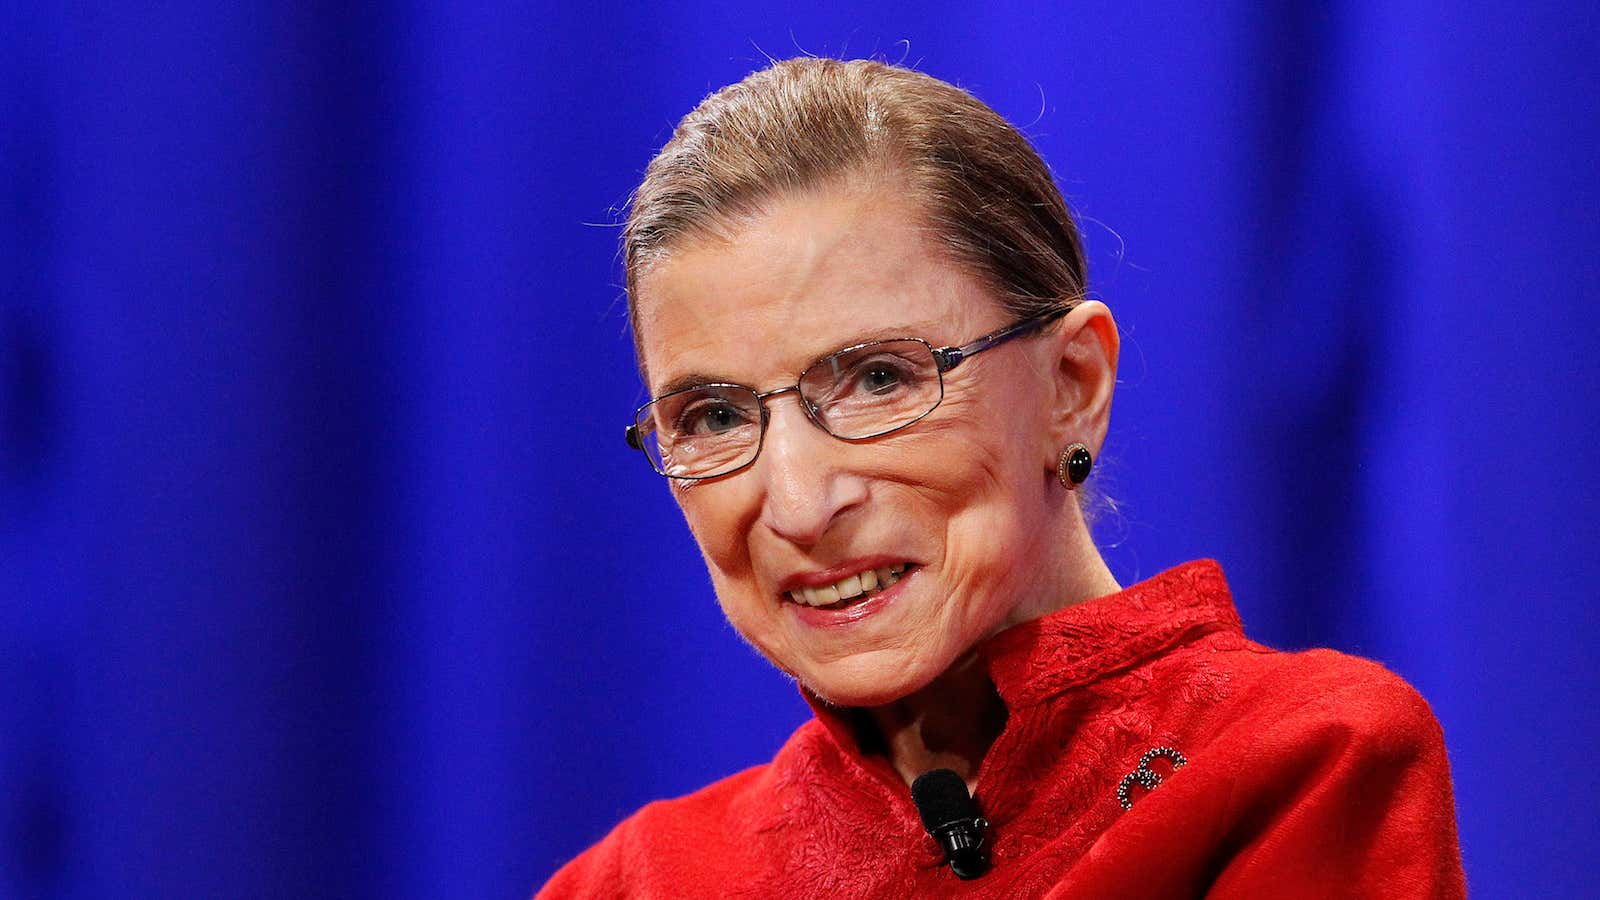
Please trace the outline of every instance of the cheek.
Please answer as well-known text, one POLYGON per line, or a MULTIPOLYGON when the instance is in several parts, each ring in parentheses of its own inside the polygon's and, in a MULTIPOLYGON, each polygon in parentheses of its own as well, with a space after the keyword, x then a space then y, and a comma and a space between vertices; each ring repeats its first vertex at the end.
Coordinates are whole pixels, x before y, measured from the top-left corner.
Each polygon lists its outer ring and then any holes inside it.
POLYGON ((996 413, 1002 410, 1026 410, 1026 404, 1006 405, 970 394, 950 397, 950 415, 931 422, 897 449, 903 459, 924 462, 903 468, 906 487, 915 492, 943 549, 941 580, 949 595, 963 600, 943 608, 944 627, 960 635, 987 627, 986 622, 1018 600, 1033 569, 1050 519, 1048 471, 1039 454, 1038 425, 1021 413, 996 413))
POLYGON ((689 482, 675 488, 675 497, 712 576, 720 599, 727 588, 733 588, 743 581, 754 580, 746 537, 758 514, 754 499, 748 496, 738 477, 720 482, 689 482))
POLYGON ((946 553, 946 568, 950 576, 962 582, 973 581, 981 585, 997 569, 1004 568, 1019 549, 1030 517, 1024 514, 1036 505, 1029 489, 1034 481, 1030 467, 1024 468, 1019 458, 1003 455, 1008 448, 975 438, 961 443, 965 452, 959 465, 950 465, 926 484, 944 525, 942 538, 946 553))
POLYGON ((950 391, 933 416, 910 431, 891 450, 901 461, 909 482, 921 484, 953 513, 996 505, 1009 506, 1038 491, 1043 464, 1037 457, 1039 425, 1023 412, 1030 408, 1024 398, 992 398, 970 391, 950 391))
POLYGON ((760 589, 750 554, 749 537, 759 513, 755 499, 748 495, 737 478, 729 481, 690 483, 677 490, 677 499, 706 564, 718 604, 738 635, 779 670, 798 678, 787 639, 782 628, 780 607, 760 589))

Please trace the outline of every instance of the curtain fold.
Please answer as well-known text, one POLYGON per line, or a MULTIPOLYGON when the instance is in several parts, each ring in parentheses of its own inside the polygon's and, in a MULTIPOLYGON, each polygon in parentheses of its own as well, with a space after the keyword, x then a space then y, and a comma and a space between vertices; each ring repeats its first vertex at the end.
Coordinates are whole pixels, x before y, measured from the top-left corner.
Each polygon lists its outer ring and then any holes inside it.
POLYGON ((962 84, 1026 128, 1083 220, 1095 288, 1119 316, 1126 347, 1102 483, 1120 508, 1099 525, 1104 550, 1124 584, 1199 555, 1223 561, 1251 636, 1285 648, 1325 645, 1379 659, 1415 683, 1434 705, 1451 747, 1468 879, 1484 896, 1582 894, 1598 776, 1583 761, 1596 739, 1596 414, 1600 412, 1600 178, 1600 25, 1590 11, 1373 2, 998 8, 939 3, 849 13, 772 3, 647 10, 626 5, 336 5, 0 6, 0 898, 195 896, 520 897, 644 801, 682 793, 765 759, 809 711, 721 620, 699 556, 665 487, 621 442, 621 425, 642 396, 625 324, 615 243, 620 210, 648 158, 701 96, 778 56, 878 54, 962 84))

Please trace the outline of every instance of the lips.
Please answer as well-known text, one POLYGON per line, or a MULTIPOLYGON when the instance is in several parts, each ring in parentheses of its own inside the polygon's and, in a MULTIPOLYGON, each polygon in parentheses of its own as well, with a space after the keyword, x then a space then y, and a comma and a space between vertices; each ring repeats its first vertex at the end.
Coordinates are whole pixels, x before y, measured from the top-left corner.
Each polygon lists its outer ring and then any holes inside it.
POLYGON ((900 580, 913 564, 906 562, 899 562, 887 565, 865 568, 827 583, 795 586, 783 593, 784 600, 806 607, 828 609, 842 608, 875 595, 891 587, 900 580))

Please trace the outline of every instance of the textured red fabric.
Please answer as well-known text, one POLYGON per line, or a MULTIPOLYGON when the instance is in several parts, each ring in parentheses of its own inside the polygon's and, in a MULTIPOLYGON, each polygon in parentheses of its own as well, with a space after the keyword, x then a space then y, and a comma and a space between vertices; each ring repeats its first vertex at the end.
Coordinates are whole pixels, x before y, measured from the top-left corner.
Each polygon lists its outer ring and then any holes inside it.
POLYGON ((906 786, 881 756, 862 753, 851 713, 812 701, 818 715, 797 730, 769 763, 732 776, 684 798, 649 804, 556 874, 538 898, 826 897, 1163 898, 1462 897, 1465 893, 1443 735, 1427 704, 1407 683, 1375 663, 1326 650, 1282 654, 1245 639, 1219 565, 1203 560, 1183 565, 1112 595, 1079 604, 997 635, 981 648, 1008 713, 1007 724, 980 767, 975 797, 991 828, 993 868, 976 881, 958 882, 921 828, 906 786), (1177 748, 1188 764, 1175 770, 1162 758, 1148 764, 1164 780, 1152 790, 1134 787, 1130 811, 1120 805, 1116 788, 1150 748, 1177 748))

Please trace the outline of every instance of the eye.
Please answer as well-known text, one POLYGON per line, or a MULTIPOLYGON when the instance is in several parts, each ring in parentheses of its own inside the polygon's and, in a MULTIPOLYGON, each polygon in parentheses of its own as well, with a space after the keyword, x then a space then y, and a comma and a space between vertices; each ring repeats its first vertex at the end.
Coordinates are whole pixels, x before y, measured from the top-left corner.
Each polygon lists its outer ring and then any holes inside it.
POLYGON ((876 434, 904 425, 929 411, 939 400, 939 377, 936 361, 929 346, 921 341, 900 339, 874 342, 837 352, 818 361, 803 373, 799 390, 813 412, 832 434, 849 439, 876 434))
POLYGON ((903 378, 901 371, 894 367, 877 362, 874 362, 863 370, 858 377, 859 386, 870 393, 880 395, 889 393, 901 385, 903 378))
POLYGON ((688 404, 680 413, 675 422, 675 431, 682 435, 708 435, 721 434, 751 423, 748 415, 734 403, 718 398, 706 398, 688 404))
POLYGON ((851 367, 847 380, 840 386, 844 388, 841 394, 867 394, 880 397, 889 395, 915 384, 916 378, 915 367, 906 360, 892 353, 880 353, 862 360, 851 367))

